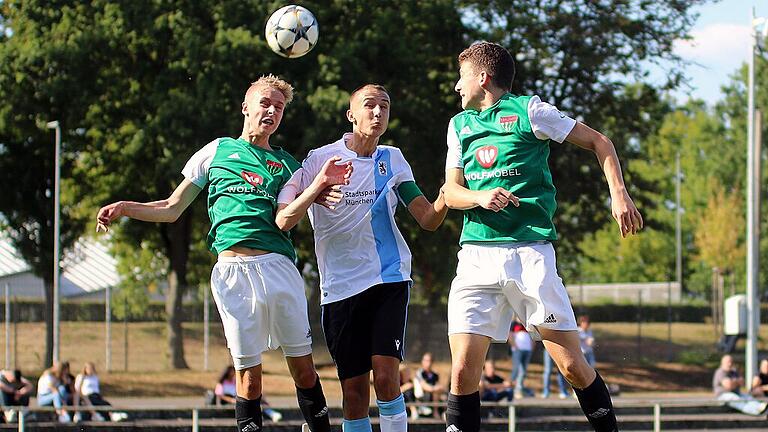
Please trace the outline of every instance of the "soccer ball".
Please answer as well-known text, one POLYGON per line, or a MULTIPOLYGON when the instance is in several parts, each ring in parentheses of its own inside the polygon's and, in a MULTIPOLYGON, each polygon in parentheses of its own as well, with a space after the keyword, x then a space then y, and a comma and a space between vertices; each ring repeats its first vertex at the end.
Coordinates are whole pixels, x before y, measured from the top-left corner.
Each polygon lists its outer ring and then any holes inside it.
POLYGON ((295 58, 305 55, 314 47, 318 40, 319 32, 317 20, 309 10, 303 7, 295 5, 287 5, 274 12, 267 22, 265 32, 267 43, 274 52, 284 57, 295 58))

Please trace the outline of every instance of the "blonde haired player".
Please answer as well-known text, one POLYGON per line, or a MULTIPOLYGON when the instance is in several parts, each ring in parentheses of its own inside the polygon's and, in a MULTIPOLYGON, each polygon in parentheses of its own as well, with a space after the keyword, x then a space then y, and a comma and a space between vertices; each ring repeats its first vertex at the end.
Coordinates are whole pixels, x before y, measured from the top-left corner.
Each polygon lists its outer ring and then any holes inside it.
MULTIPOLYGON (((240 432, 256 432, 262 428, 261 396, 262 352, 281 347, 296 387, 298 402, 310 430, 317 432, 329 432, 328 409, 311 355, 311 338, 302 278, 294 264, 295 252, 289 234, 279 229, 274 223, 277 195, 300 165, 289 153, 268 143, 280 124, 286 107, 293 97, 293 86, 275 76, 267 74, 251 84, 242 103, 243 129, 239 138, 216 138, 192 156, 182 171, 185 178, 168 199, 145 203, 120 201, 101 208, 97 216, 98 228, 106 230, 111 222, 121 216, 152 222, 174 222, 204 187, 208 187, 208 211, 212 225, 208 237, 208 247, 219 258, 211 274, 211 288, 223 323, 228 346, 237 372, 235 413, 240 432)), ((314 181, 324 189, 347 182, 352 170, 351 164, 337 165, 338 157, 326 160, 314 181)), ((339 200, 338 194, 327 197, 332 203, 339 200)))

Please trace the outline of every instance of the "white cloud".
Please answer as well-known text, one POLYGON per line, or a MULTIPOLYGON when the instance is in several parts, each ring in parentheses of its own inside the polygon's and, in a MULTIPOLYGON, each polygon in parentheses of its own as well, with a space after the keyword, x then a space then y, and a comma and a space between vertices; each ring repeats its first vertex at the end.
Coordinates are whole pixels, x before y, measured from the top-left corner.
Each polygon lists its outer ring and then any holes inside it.
POLYGON ((709 69, 727 68, 733 70, 748 59, 750 30, 748 25, 740 25, 724 23, 713 23, 702 28, 691 32, 692 40, 685 41, 681 40, 675 41, 674 52, 687 60, 696 62, 709 69))

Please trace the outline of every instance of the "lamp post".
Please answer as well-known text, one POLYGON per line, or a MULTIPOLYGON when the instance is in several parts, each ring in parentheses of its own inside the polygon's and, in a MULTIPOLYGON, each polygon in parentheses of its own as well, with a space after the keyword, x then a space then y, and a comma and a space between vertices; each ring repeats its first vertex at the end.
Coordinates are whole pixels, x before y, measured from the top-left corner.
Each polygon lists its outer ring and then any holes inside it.
POLYGON ((748 84, 747 141, 747 191, 746 195, 747 207, 747 288, 747 341, 745 353, 745 382, 751 383, 751 377, 757 370, 757 337, 760 323, 759 314, 758 282, 759 266, 759 232, 757 224, 759 220, 759 207, 758 203, 760 180, 755 178, 756 170, 756 163, 760 163, 760 143, 755 141, 755 50, 759 43, 758 37, 765 39, 768 32, 768 20, 764 18, 756 18, 753 9, 751 13, 750 30, 750 42, 748 84))
POLYGON ((54 271, 53 280, 53 359, 54 363, 59 361, 60 345, 60 318, 59 314, 60 310, 59 304, 60 296, 60 161, 61 131, 59 121, 52 121, 47 123, 47 129, 55 129, 55 167, 54 190, 54 234, 53 269, 54 271))

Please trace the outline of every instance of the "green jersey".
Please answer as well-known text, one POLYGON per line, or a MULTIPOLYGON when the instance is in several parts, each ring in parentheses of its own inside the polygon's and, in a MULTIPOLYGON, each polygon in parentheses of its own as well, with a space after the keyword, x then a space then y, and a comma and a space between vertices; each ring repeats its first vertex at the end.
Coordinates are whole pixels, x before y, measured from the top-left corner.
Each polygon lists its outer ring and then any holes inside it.
POLYGON ((208 247, 215 255, 235 245, 282 254, 295 261, 296 255, 289 233, 281 230, 276 226, 277 197, 280 190, 301 165, 289 154, 277 146, 269 150, 252 145, 244 139, 218 138, 199 150, 187 163, 182 172, 186 178, 202 189, 208 184, 208 211, 211 223, 211 228, 207 239, 208 247))
POLYGON ((509 190, 520 199, 520 207, 510 205, 498 212, 477 207, 464 211, 463 228, 460 243, 471 243, 543 241, 557 240, 557 234, 552 220, 556 209, 555 190, 548 164, 550 140, 563 142, 575 124, 575 120, 563 115, 553 106, 543 102, 536 96, 514 96, 508 93, 484 111, 466 110, 453 117, 449 123, 447 139, 448 147, 446 169, 458 168, 463 170, 467 189, 473 190, 488 190, 499 187, 509 190))

